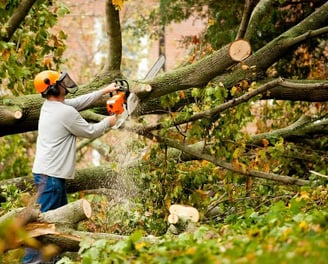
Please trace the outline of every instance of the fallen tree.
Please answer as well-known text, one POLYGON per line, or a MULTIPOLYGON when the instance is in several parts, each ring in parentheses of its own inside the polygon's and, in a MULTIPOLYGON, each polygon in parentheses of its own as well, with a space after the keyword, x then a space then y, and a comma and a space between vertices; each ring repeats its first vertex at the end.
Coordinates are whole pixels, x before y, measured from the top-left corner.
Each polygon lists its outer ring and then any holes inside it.
MULTIPOLYGON (((115 242, 128 238, 128 236, 123 236, 114 234, 83 232, 75 229, 79 222, 90 218, 92 214, 92 209, 90 204, 87 200, 81 199, 58 208, 40 214, 39 208, 34 205, 24 208, 18 208, 0 217, 0 226, 4 227, 12 225, 15 227, 15 234, 11 233, 4 237, 5 243, 2 253, 15 248, 23 246, 27 246, 39 249, 48 245, 53 245, 57 248, 53 254, 57 254, 60 252, 78 252, 82 239, 86 239, 91 243, 97 240, 102 239, 115 242), (25 234, 20 236, 23 229, 25 234)), ((199 214, 196 208, 189 206, 177 204, 172 204, 169 209, 170 214, 168 218, 168 234, 174 235, 178 235, 184 232, 194 233, 196 227, 195 223, 199 222, 199 214)), ((160 237, 146 236, 140 240, 150 243, 156 243, 160 241, 160 237)), ((11 232, 10 227, 7 231, 11 232)))

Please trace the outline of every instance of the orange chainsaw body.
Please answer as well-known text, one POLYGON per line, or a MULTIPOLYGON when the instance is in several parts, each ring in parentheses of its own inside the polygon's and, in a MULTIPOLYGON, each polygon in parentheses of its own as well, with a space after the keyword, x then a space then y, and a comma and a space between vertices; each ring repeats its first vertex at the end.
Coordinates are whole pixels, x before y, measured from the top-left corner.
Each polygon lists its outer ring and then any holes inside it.
POLYGON ((117 93, 107 100, 106 106, 107 108, 108 113, 111 115, 115 114, 118 115, 124 112, 125 109, 124 108, 125 98, 126 96, 124 91, 118 91, 117 93))

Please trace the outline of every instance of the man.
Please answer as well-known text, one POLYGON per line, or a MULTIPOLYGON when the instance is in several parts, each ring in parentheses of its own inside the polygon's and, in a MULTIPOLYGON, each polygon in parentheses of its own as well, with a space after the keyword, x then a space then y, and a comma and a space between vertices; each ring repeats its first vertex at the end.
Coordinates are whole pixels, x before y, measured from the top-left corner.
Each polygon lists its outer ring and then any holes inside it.
MULTIPOLYGON (((98 91, 93 92, 71 99, 64 99, 67 94, 76 92, 77 86, 67 73, 60 73, 48 70, 40 73, 34 78, 34 86, 37 92, 41 94, 46 100, 41 108, 38 126, 38 134, 35 158, 32 171, 38 191, 38 196, 37 201, 41 206, 41 212, 45 212, 62 206, 67 204, 67 199, 65 183, 66 179, 73 179, 75 171, 75 163, 76 137, 95 138, 104 134, 108 128, 114 126, 116 122, 116 116, 108 116, 98 123, 90 124, 80 115, 78 111, 85 109, 105 95, 118 89, 118 85, 112 83, 106 87, 98 91)), ((22 263, 42 263, 42 258, 39 251, 34 249, 26 248, 26 252, 22 263)))

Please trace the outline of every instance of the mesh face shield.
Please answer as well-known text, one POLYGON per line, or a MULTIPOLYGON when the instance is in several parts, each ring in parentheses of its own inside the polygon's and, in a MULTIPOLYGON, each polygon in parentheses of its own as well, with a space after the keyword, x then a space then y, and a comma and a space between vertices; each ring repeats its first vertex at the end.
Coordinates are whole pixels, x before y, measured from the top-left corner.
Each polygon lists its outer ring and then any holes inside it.
POLYGON ((65 88, 67 92, 73 94, 78 90, 78 86, 77 85, 71 78, 68 73, 64 72, 62 72, 60 78, 57 80, 56 84, 61 86, 65 88))

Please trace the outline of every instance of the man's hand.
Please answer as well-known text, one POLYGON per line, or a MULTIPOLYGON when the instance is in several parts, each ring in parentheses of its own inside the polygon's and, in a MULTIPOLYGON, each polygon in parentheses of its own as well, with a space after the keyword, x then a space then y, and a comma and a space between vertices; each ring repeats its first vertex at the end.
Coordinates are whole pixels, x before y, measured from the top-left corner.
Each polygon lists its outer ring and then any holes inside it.
POLYGON ((110 127, 112 127, 116 124, 117 120, 117 119, 116 115, 112 115, 110 116, 109 117, 109 123, 110 127))
POLYGON ((103 95, 105 95, 109 93, 113 92, 119 89, 119 85, 118 84, 114 82, 115 83, 112 83, 107 86, 101 90, 103 95))

